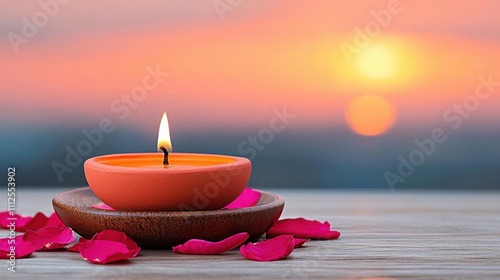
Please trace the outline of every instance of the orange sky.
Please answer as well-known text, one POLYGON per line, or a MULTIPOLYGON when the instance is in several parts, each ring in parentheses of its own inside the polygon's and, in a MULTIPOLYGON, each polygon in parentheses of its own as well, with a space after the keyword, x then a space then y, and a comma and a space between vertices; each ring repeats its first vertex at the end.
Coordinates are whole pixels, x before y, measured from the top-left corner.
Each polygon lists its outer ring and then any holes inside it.
MULTIPOLYGON (((453 104, 474 93, 478 76, 492 74, 495 81, 500 79, 500 20, 495 16, 500 4, 496 1, 469 1, 458 5, 453 1, 441 1, 432 4, 415 1, 397 1, 403 11, 392 15, 390 20, 362 51, 377 47, 389 52, 392 63, 387 77, 378 80, 368 76, 363 67, 376 71, 387 62, 366 58, 364 62, 349 62, 342 53, 342 44, 352 44, 356 28, 363 28, 374 19, 371 12, 386 9, 390 1, 371 1, 367 4, 326 1, 310 3, 303 1, 278 1, 270 5, 265 1, 245 1, 220 20, 210 1, 187 1, 180 3, 161 1, 141 1, 111 2, 98 9, 99 1, 72 2, 60 7, 60 11, 26 44, 20 45, 19 53, 15 54, 6 38, 9 32, 21 33, 22 17, 29 18, 40 9, 35 2, 30 4, 8 1, 7 8, 0 11, 1 34, 0 49, 0 91, 2 98, 0 121, 49 124, 69 122, 78 123, 92 123, 104 117, 117 117, 110 107, 114 100, 131 91, 147 75, 146 66, 157 66, 170 75, 142 101, 126 120, 127 124, 140 126, 146 123, 157 124, 163 111, 167 111, 171 123, 188 127, 224 126, 260 126, 268 122, 274 108, 286 107, 298 115, 297 123, 300 127, 329 126, 345 123, 344 112, 352 100, 363 95, 377 95, 386 99, 398 112, 397 123, 440 122, 442 113, 453 104)), ((487 121, 498 117, 499 97, 486 100, 475 120, 487 121)))

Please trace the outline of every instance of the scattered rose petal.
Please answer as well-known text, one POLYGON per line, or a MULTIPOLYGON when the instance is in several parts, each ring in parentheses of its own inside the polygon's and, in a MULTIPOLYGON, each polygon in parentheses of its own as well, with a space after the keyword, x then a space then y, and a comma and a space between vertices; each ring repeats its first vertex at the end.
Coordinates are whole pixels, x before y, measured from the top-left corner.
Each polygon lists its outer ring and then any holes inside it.
POLYGON ((23 236, 17 236, 14 238, 0 238, 0 259, 9 259, 12 255, 11 247, 15 247, 14 253, 15 259, 19 259, 27 257, 31 255, 36 249, 34 244, 30 242, 23 240, 23 236))
POLYGON ((82 237, 80 237, 79 241, 73 245, 69 247, 68 248, 69 251, 74 252, 79 252, 79 246, 84 243, 88 241, 89 241, 89 240, 82 237))
POLYGON ((104 241, 111 241, 120 243, 124 244, 132 257, 137 256, 141 248, 129 237, 124 233, 120 231, 110 230, 105 230, 96 234, 95 234, 91 240, 86 239, 82 237, 78 240, 80 241, 67 249, 70 251, 75 252, 79 252, 82 245, 86 243, 99 240, 104 241))
POLYGON ((243 192, 232 202, 223 209, 235 209, 249 207, 253 206, 259 201, 261 194, 260 192, 256 191, 251 188, 245 188, 243 192))
POLYGON ((23 237, 23 240, 31 242, 35 245, 37 251, 41 251, 59 249, 64 247, 69 244, 75 240, 75 236, 73 230, 67 227, 62 228, 58 227, 45 227, 36 231, 31 230, 26 232, 23 237))
POLYGON ((102 204, 97 204, 92 206, 92 208, 106 210, 108 210, 112 211, 117 210, 108 205, 104 203, 100 203, 102 204))
POLYGON ((247 259, 251 260, 260 261, 272 261, 286 258, 288 256, 292 253, 295 245, 294 239, 292 235, 282 235, 274 238, 265 240, 257 243, 249 243, 240 247, 240 251, 241 255, 247 259))
POLYGON ((295 238, 294 236, 294 248, 298 248, 302 247, 305 243, 310 241, 310 239, 295 238))
POLYGON ((60 220, 60 219, 58 215, 54 212, 55 213, 52 213, 47 222, 45 226, 48 227, 58 227, 63 228, 67 226, 60 220))
POLYGON ((286 219, 277 221, 269 230, 266 235, 268 237, 273 237, 281 235, 292 235, 297 238, 312 239, 336 239, 340 237, 340 232, 331 230, 331 225, 327 222, 322 223, 318 221, 314 220, 309 220, 302 218, 297 218, 293 219, 286 219))
POLYGON ((83 259, 96 264, 105 264, 128 259, 134 257, 136 253, 128 249, 124 243, 114 241, 106 240, 90 240, 84 243, 80 243, 79 248, 80 253, 83 259))
POLYGON ((31 217, 30 216, 24 217, 13 212, 7 211, 3 211, 5 212, 0 212, 0 227, 4 229, 10 229, 11 226, 15 231, 22 232, 29 230, 37 230, 44 227, 47 223, 49 219, 42 213, 38 212, 35 216, 31 217))
MULTIPOLYGON (((140 248, 135 241, 134 241, 124 233, 120 231, 112 230, 105 230, 103 231, 98 233, 91 239, 92 241, 97 240, 101 240, 118 242, 124 244, 127 248, 132 254, 133 257, 137 256, 140 250, 140 248)), ((84 238, 84 242, 86 241, 84 238)))
POLYGON ((76 244, 67 249, 73 252, 79 252, 83 259, 95 264, 105 264, 136 257, 141 249, 134 241, 123 232, 114 230, 105 230, 98 233, 90 240, 81 237, 76 244))
POLYGON ((173 251, 177 253, 185 254, 204 255, 214 255, 223 253, 232 250, 245 242, 248 238, 250 234, 243 232, 234 235, 218 242, 213 242, 197 239, 193 239, 189 240, 184 244, 173 247, 173 251))

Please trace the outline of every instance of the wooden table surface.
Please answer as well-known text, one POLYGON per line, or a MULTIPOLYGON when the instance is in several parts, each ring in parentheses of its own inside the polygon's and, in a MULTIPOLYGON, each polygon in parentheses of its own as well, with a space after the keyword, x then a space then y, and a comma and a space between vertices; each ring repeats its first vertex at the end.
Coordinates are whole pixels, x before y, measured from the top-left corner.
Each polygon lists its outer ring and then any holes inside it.
MULTIPOLYGON (((0 267, 0 279, 27 279, 75 279, 79 278, 96 279, 163 279, 167 278, 190 279, 234 279, 238 278, 255 279, 438 279, 500 279, 500 192, 431 192, 306 191, 274 190, 286 199, 284 217, 302 217, 328 221, 343 234, 340 239, 327 241, 310 241, 304 248, 296 249, 287 260, 263 263, 246 260, 236 251, 217 256, 197 256, 181 255, 165 250, 143 250, 140 256, 124 264, 95 265, 85 262, 77 253, 61 252, 37 252, 30 258, 17 260, 17 273, 8 272, 5 260, 0 267)), ((17 208, 21 214, 30 215, 41 210, 47 214, 52 213, 51 198, 63 189, 31 189, 18 187, 17 196, 18 201, 17 208)), ((2 192, 1 201, 6 201, 6 192, 2 192)), ((2 229, 1 236, 6 237, 8 232, 2 229)))

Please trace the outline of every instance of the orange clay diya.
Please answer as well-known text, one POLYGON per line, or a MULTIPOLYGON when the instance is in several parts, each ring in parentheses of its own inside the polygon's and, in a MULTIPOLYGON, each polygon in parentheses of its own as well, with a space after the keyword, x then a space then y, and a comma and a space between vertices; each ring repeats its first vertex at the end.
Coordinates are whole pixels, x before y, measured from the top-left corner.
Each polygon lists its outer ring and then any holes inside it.
POLYGON ((158 148, 164 154, 154 153, 120 154, 100 156, 88 159, 84 165, 85 176, 93 193, 106 204, 117 210, 162 211, 178 211, 211 210, 220 209, 229 204, 241 194, 248 182, 251 172, 251 163, 247 158, 219 155, 204 154, 170 153, 172 149, 167 117, 164 113, 160 126, 158 141, 158 148))

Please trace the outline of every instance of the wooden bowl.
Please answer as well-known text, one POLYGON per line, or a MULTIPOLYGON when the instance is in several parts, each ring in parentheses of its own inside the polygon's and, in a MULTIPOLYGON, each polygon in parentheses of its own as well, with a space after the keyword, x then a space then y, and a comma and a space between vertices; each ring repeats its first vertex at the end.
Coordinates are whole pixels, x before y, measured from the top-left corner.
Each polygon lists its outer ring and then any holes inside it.
POLYGON ((203 211, 134 211, 106 210, 93 208, 92 206, 102 203, 93 193, 90 188, 84 187, 63 192, 55 196, 52 201, 54 209, 59 216, 63 223, 85 238, 91 238, 94 234, 107 229, 111 229, 124 232, 141 246, 145 248, 168 248, 183 243, 190 239, 196 238, 211 241, 218 241, 240 232, 248 232, 252 238, 257 238, 264 234, 280 216, 284 207, 284 199, 279 195, 259 190, 261 197, 257 204, 251 207, 230 210, 226 209, 203 211))
POLYGON ((247 185, 251 172, 251 163, 247 158, 221 155, 180 153, 173 153, 169 155, 170 165, 163 167, 163 154, 157 153, 136 153, 134 154, 117 154, 100 156, 88 159, 84 165, 85 176, 89 185, 96 196, 109 206, 119 210, 169 211, 186 210, 208 210, 221 209, 238 197, 247 185))

